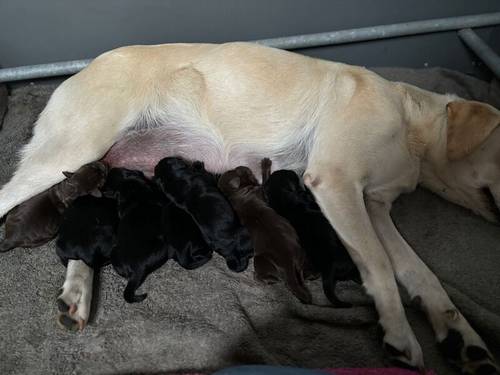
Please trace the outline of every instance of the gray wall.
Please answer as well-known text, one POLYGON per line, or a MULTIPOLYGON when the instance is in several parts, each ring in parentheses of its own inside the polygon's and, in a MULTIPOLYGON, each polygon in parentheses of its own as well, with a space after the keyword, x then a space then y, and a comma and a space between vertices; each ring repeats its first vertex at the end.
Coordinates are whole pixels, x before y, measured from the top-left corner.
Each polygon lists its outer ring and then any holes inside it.
MULTIPOLYGON (((347 0, 343 1, 323 0, 80 0, 0 0, 0 65, 6 67, 94 57, 100 53, 115 47, 131 44, 150 44, 170 42, 218 42, 238 40, 248 40, 306 33, 310 33, 416 20, 500 11, 500 0, 476 0, 472 1, 452 0, 347 0)), ((475 65, 477 60, 461 43, 454 32, 436 34, 332 47, 308 49, 300 52, 329 59, 367 66, 403 66, 410 67, 441 66, 479 75, 482 70, 475 65)), ((480 35, 500 54, 500 27, 480 29, 480 35)))

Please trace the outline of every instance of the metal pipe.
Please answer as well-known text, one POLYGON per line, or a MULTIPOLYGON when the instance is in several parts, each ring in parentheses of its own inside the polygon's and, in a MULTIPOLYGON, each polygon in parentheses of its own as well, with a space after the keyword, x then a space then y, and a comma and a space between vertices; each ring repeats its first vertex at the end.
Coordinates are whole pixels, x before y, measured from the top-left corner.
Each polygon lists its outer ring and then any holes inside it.
MULTIPOLYGON (((256 43, 282 49, 294 49, 356 42, 389 38, 401 36, 456 30, 465 28, 491 26, 500 24, 500 12, 484 14, 428 20, 377 26, 321 33, 260 40, 252 41, 256 43)), ((78 60, 74 61, 0 69, 0 82, 14 81, 71 74, 76 73, 88 65, 91 60, 78 60)))
POLYGON ((62 62, 43 64, 0 69, 0 82, 5 82, 25 80, 37 78, 54 77, 54 76, 71 75, 77 73, 89 65, 92 59, 88 59, 86 60, 77 60, 62 62))
POLYGON ((500 57, 472 30, 470 28, 458 30, 458 34, 462 41, 473 51, 498 78, 500 78, 500 57))
POLYGON ((283 49, 295 49, 347 43, 383 39, 408 35, 413 35, 446 31, 455 30, 466 28, 496 25, 500 24, 500 12, 467 16, 435 19, 369 27, 336 31, 323 33, 276 38, 255 41, 256 43, 283 49))

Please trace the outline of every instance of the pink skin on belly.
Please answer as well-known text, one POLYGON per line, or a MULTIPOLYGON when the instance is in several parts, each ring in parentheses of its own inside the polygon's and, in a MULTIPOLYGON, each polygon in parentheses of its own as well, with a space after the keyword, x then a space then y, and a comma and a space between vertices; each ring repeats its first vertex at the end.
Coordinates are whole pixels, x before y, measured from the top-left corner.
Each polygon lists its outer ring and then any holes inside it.
POLYGON ((243 165, 248 162, 242 158, 234 158, 229 162, 221 142, 208 134, 204 134, 193 132, 180 132, 168 127, 164 126, 136 132, 132 132, 119 139, 106 154, 102 160, 112 167, 119 167, 143 171, 150 178, 154 172, 154 168, 159 161, 165 157, 172 156, 178 156, 190 160, 200 160, 204 162, 207 170, 219 173, 238 165, 243 165))
POLYGON ((301 156, 304 151, 300 145, 284 145, 282 151, 275 154, 265 150, 262 146, 243 143, 237 143, 229 147, 225 145, 221 137, 212 130, 199 126, 178 126, 170 124, 166 124, 155 127, 131 131, 123 136, 111 147, 102 160, 112 167, 119 167, 142 171, 150 178, 154 173, 154 168, 161 159, 170 156, 178 156, 190 161, 198 160, 203 161, 207 170, 216 173, 222 173, 226 171, 243 165, 249 167, 260 180, 261 170, 260 165, 262 158, 266 157, 271 159, 273 163, 273 170, 285 168, 290 169, 297 169, 297 163, 293 164, 296 160, 302 160, 301 156))

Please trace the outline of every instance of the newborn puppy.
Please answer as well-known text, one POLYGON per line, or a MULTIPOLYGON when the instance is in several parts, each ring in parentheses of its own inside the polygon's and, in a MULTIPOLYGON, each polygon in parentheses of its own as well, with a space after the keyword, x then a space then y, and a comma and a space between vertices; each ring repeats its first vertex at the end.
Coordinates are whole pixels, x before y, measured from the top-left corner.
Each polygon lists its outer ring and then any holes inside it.
POLYGON ((91 194, 100 196, 99 188, 104 184, 107 172, 107 166, 101 162, 93 162, 83 166, 74 173, 62 172, 67 178, 58 184, 24 202, 13 209, 7 214, 5 226, 5 238, 0 244, 0 252, 4 252, 17 247, 35 247, 43 244, 55 237, 59 228, 62 214, 68 205, 80 196, 91 194))
POLYGON ((68 260, 82 260, 91 268, 98 268, 108 263, 110 258, 112 249, 116 240, 116 235, 118 223, 117 205, 115 200, 107 198, 98 198, 88 195, 77 198, 66 210, 63 215, 56 244, 56 252, 64 266, 67 266, 68 260))
POLYGON ((228 266, 232 271, 240 272, 246 269, 250 258, 253 254, 249 232, 242 226, 229 203, 217 187, 215 176, 205 170, 203 163, 197 162, 190 165, 181 158, 169 157, 161 160, 155 168, 155 179, 167 197, 171 198, 179 207, 189 212, 198 225, 205 240, 211 248, 224 257, 228 266))
POLYGON ((218 185, 221 190, 228 198, 243 224, 249 229, 254 247, 254 265, 256 278, 263 281, 273 281, 277 279, 283 280, 295 296, 303 303, 311 303, 312 298, 310 293, 304 284, 303 269, 305 261, 305 255, 299 244, 299 240, 295 231, 291 225, 271 208, 265 202, 262 188, 249 168, 240 166, 233 170, 226 172, 220 177, 218 185))
POLYGON ((169 250, 172 259, 185 269, 191 270, 200 267, 209 261, 212 257, 212 250, 208 245, 204 239, 200 229, 190 214, 183 209, 179 207, 169 198, 165 196, 166 203, 163 209, 163 224, 164 238, 169 250))
POLYGON ((163 265, 169 258, 169 253, 164 241, 162 220, 163 214, 163 199, 155 184, 145 178, 143 172, 117 168, 113 168, 109 171, 107 180, 103 190, 103 195, 116 199, 118 206, 119 226, 118 224, 117 242, 111 253, 111 263, 118 274, 127 279, 128 283, 124 291, 124 298, 128 303, 141 302, 146 298, 147 294, 135 295, 136 291, 144 281, 148 275, 163 265))
POLYGON ((359 272, 331 225, 322 213, 313 196, 306 188, 301 185, 299 178, 295 172, 287 170, 280 170, 272 173, 268 179, 263 182, 264 191, 270 206, 280 215, 287 219, 295 229, 302 245, 314 269, 321 273, 324 293, 332 304, 337 307, 350 307, 350 304, 340 301, 334 291, 337 280, 352 280, 360 282, 359 272))

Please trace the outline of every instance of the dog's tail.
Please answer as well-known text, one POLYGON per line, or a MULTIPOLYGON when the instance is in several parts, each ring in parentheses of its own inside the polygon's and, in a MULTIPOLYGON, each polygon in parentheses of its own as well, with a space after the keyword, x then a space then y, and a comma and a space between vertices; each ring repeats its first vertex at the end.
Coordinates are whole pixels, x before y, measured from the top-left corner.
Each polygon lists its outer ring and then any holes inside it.
POLYGON ((124 299, 129 303, 136 303, 141 302, 147 297, 147 293, 141 294, 135 294, 136 291, 140 286, 143 282, 145 278, 142 274, 134 274, 128 281, 127 285, 124 291, 124 299))
POLYGON ((310 292, 305 285, 302 269, 294 262, 293 266, 285 269, 286 284, 292 292, 302 303, 307 304, 312 304, 312 296, 310 292))
POLYGON ((336 276, 335 267, 331 266, 328 271, 322 273, 322 281, 323 289, 324 293, 333 306, 339 308, 345 308, 352 307, 352 305, 343 301, 339 300, 335 293, 335 288, 337 280, 336 276))

